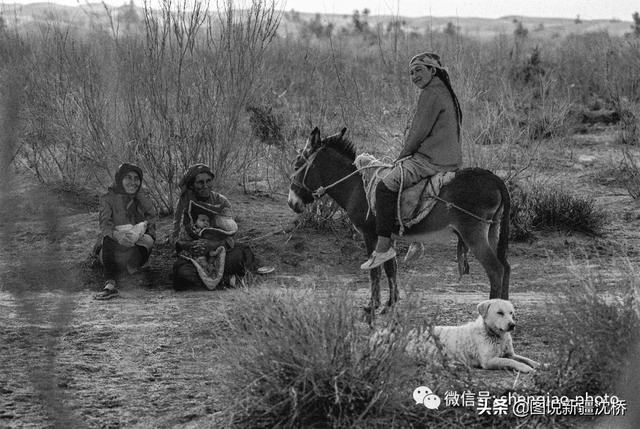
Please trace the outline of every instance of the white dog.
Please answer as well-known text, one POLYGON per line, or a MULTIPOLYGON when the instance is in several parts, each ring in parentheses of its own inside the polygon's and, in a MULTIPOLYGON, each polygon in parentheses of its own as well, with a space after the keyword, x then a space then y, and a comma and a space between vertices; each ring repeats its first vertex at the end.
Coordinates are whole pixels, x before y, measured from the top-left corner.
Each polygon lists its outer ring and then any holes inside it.
MULTIPOLYGON (((406 351, 410 356, 421 359, 432 358, 440 347, 447 357, 470 366, 486 369, 511 369, 526 373, 530 372, 541 365, 537 362, 515 354, 510 333, 515 327, 513 306, 509 301, 498 299, 491 299, 479 303, 477 307, 480 316, 474 321, 461 326, 437 326, 430 330, 420 331, 413 329, 408 333, 406 351)), ((389 330, 385 329, 374 334, 370 341, 370 345, 380 344, 384 337, 389 336, 389 330)))

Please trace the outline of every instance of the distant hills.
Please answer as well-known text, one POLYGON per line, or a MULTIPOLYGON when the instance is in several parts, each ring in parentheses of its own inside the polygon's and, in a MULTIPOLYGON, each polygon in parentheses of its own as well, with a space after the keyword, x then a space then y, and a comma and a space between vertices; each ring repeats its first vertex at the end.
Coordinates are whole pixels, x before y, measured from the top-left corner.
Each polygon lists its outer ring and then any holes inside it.
MULTIPOLYGON (((542 38, 556 38, 568 35, 602 31, 618 36, 631 32, 631 20, 583 20, 560 18, 546 18, 507 16, 496 19, 465 17, 420 17, 414 18, 384 15, 363 17, 371 28, 386 29, 395 22, 399 22, 403 31, 419 33, 453 31, 461 35, 479 38, 488 38, 501 34, 513 34, 519 22, 531 37, 542 38)), ((0 4, 0 14, 7 26, 28 29, 42 23, 56 22, 82 28, 110 25, 110 17, 118 23, 131 17, 131 7, 123 0, 123 6, 106 9, 102 3, 81 4, 77 6, 67 6, 50 3, 12 4, 0 4)), ((310 22, 316 20, 325 25, 332 23, 334 30, 353 27, 352 15, 302 13, 289 10, 284 12, 279 31, 283 33, 295 33, 310 22)), ((142 8, 134 7, 134 17, 142 17, 142 8)), ((630 19, 633 11, 629 11, 630 19)))

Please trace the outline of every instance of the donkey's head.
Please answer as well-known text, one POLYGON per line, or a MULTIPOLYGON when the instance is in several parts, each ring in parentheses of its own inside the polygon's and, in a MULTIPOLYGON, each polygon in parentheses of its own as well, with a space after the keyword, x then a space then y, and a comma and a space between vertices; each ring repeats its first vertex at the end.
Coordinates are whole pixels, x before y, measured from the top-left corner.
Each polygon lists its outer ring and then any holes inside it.
POLYGON ((288 206, 297 213, 301 213, 306 205, 314 202, 314 192, 319 188, 326 185, 323 179, 326 175, 326 164, 323 159, 316 160, 319 154, 322 158, 322 151, 326 146, 338 140, 342 141, 342 138, 346 132, 346 128, 343 128, 340 133, 321 139, 319 127, 315 127, 312 131, 304 147, 298 154, 294 162, 294 173, 290 176, 291 183, 288 198, 288 206))

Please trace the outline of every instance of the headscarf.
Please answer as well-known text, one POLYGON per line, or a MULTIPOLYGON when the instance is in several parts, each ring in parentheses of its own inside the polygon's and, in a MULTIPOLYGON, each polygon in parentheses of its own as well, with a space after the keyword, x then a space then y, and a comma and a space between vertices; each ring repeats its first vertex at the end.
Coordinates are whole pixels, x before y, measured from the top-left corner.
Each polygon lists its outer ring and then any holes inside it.
POLYGON ((447 69, 443 66, 439 55, 431 52, 423 52, 413 57, 409 63, 409 68, 410 68, 416 65, 422 65, 426 67, 433 67, 436 71, 436 76, 442 80, 449 91, 453 100, 456 111, 458 130, 458 137, 460 134, 460 130, 462 118, 462 111, 457 96, 453 90, 447 69))
MULTIPOLYGON (((113 185, 109 188, 114 192, 120 194, 127 194, 123 187, 122 182, 125 175, 132 171, 136 173, 139 177, 142 183, 143 175, 142 170, 137 166, 133 164, 127 163, 122 163, 118 168, 115 174, 115 179, 113 185)), ((136 194, 141 189, 141 184, 136 192, 136 194)))
POLYGON ((128 163, 121 163, 115 174, 115 179, 113 185, 108 188, 116 194, 126 195, 126 212, 129 219, 136 219, 137 207, 134 202, 142 185, 143 174, 141 169, 136 165, 128 163), (125 175, 133 171, 139 176, 141 182, 138 188, 134 194, 128 194, 125 190, 122 184, 122 181, 125 175))
POLYGON ((442 64, 439 55, 429 52, 425 52, 414 56, 411 60, 409 64, 410 68, 415 65, 423 65, 427 67, 432 67, 438 69, 445 69, 442 64))
POLYGON ((209 174, 213 180, 215 176, 210 167, 204 164, 195 164, 189 168, 179 183, 179 186, 181 190, 181 194, 184 194, 193 184, 195 178, 198 174, 205 173, 209 174))
POLYGON ((181 191, 180 197, 179 197, 174 217, 173 234, 174 239, 178 237, 180 226, 184 212, 188 207, 189 201, 196 200, 196 197, 191 188, 192 188, 195 179, 198 174, 205 173, 209 174, 213 179, 215 176, 210 167, 204 164, 195 164, 188 168, 187 171, 179 182, 179 187, 181 191))

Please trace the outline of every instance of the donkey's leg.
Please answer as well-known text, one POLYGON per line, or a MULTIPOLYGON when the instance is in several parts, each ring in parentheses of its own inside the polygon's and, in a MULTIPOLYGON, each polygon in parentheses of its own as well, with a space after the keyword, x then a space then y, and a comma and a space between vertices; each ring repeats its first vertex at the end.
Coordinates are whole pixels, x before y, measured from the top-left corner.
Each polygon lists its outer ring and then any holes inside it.
POLYGON ((387 312, 399 299, 399 295, 397 283, 397 262, 396 257, 384 263, 384 267, 387 278, 389 289, 389 298, 387 302, 385 307, 382 312, 383 314, 387 312))
POLYGON ((487 273, 490 283, 490 299, 496 298, 500 298, 502 289, 502 282, 504 275, 504 268, 502 262, 498 259, 496 254, 489 241, 487 226, 475 222, 467 225, 458 231, 471 251, 481 264, 487 273))
POLYGON ((459 282, 464 274, 469 274, 468 253, 469 249, 464 242, 459 233, 458 234, 456 230, 456 234, 458 238, 457 251, 457 260, 459 275, 459 282))
MULTIPOLYGON (((369 270, 370 284, 371 295, 369 305, 364 308, 365 312, 371 314, 375 314, 375 311, 380 307, 380 283, 381 271, 380 267, 376 267, 376 268, 369 270)), ((367 253, 367 257, 369 257, 375 248, 377 236, 373 233, 363 233, 363 236, 367 253)))

